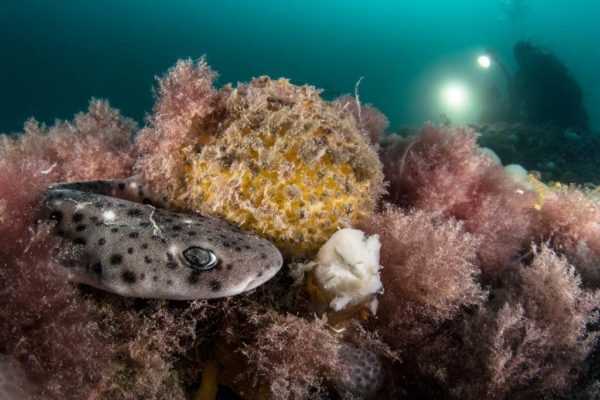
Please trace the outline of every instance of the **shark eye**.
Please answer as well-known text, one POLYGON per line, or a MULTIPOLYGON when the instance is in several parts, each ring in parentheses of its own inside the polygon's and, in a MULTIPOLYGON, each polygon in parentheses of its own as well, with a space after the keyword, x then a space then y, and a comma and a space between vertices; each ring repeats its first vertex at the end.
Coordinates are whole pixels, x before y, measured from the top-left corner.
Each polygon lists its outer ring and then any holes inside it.
POLYGON ((186 260, 190 265, 192 269, 199 270, 208 270, 213 268, 217 264, 218 260, 214 253, 208 250, 198 247, 190 247, 183 251, 183 255, 186 260))

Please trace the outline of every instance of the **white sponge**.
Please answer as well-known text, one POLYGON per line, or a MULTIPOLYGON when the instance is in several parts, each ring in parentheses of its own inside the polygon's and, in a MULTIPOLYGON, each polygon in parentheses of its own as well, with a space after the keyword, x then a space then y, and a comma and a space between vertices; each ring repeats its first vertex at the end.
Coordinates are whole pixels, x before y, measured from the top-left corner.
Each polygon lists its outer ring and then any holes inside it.
POLYGON ((377 235, 366 237, 362 231, 354 229, 341 229, 332 235, 330 239, 322 246, 317 255, 316 266, 314 270, 316 281, 326 294, 333 298, 330 305, 334 310, 338 311, 345 308, 349 305, 354 305, 365 303, 374 315, 378 304, 375 294, 384 292, 379 273, 381 266, 379 265, 381 244, 377 235))
POLYGON ((534 190, 536 189, 531 182, 529 182, 528 176, 528 172, 521 166, 517 164, 510 164, 506 166, 505 165, 504 169, 513 182, 527 189, 534 190))

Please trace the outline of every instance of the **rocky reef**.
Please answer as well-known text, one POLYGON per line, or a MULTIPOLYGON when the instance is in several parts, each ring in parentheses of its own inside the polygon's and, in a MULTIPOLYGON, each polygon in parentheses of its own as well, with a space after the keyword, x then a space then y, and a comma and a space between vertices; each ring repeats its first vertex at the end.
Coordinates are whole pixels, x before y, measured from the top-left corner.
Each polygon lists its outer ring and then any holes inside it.
POLYGON ((597 393, 598 378, 593 372, 598 360, 596 345, 600 279, 600 205, 596 189, 546 181, 532 174, 516 182, 491 153, 481 148, 474 128, 426 125, 405 135, 383 135, 387 121, 379 111, 351 96, 325 102, 316 88, 264 77, 234 86, 214 87, 216 74, 204 60, 179 62, 158 80, 156 106, 142 129, 104 101, 92 99, 88 111, 49 127, 28 120, 22 134, 0 137, 0 278, 0 390, 33 399, 212 399, 220 397, 247 399, 324 399, 413 398, 588 398, 597 393), (51 235, 52 222, 35 222, 43 191, 49 183, 126 177, 136 175, 151 191, 165 197, 173 211, 217 216, 270 240, 283 252, 286 265, 272 280, 247 293, 221 299, 185 301, 127 298, 68 281, 63 261, 81 256, 79 246, 51 235))

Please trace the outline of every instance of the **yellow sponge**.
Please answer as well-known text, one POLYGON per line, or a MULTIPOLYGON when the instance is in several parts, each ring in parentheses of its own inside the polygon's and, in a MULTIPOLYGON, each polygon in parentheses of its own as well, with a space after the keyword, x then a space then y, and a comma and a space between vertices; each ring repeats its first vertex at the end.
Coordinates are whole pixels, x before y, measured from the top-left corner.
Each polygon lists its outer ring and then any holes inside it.
POLYGON ((360 216, 371 212, 383 189, 383 175, 377 154, 360 131, 354 118, 338 103, 324 101, 314 87, 293 85, 283 79, 274 81, 265 76, 233 89, 228 85, 221 90, 222 106, 210 117, 191 124, 193 142, 181 149, 180 156, 184 158, 184 177, 170 199, 176 205, 184 209, 221 216, 247 229, 257 232, 276 244, 289 259, 298 259, 311 256, 339 227, 350 224, 360 216))

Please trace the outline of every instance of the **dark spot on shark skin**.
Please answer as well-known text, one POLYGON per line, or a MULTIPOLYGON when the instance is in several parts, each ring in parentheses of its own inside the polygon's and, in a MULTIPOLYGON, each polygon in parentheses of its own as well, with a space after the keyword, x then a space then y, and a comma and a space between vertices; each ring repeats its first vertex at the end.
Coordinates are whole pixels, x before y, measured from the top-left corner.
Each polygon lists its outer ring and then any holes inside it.
POLYGON ((116 233, 120 230, 118 228, 114 227, 112 229, 111 227, 111 231, 112 233, 116 233))
POLYGON ((158 276, 154 275, 152 279, 153 279, 153 281, 157 282, 158 280, 158 276))
POLYGON ((130 232, 128 236, 129 236, 129 237, 134 239, 139 237, 139 233, 136 231, 132 231, 134 232, 130 232))
POLYGON ((150 227, 151 224, 148 222, 140 222, 139 225, 141 227, 145 227, 143 228, 150 227))
POLYGON ((172 228, 173 231, 178 231, 182 230, 182 227, 178 225, 173 225, 172 228))
POLYGON ((77 225, 75 229, 77 232, 81 232, 85 230, 86 229, 86 225, 82 224, 78 225, 77 225))
POLYGON ((261 253, 260 256, 262 260, 267 259, 267 257, 266 253, 261 253))
POLYGON ((112 265, 119 265, 122 263, 123 259, 122 255, 118 254, 112 254, 109 260, 112 265))
POLYGON ((140 210, 136 208, 132 208, 127 211, 127 215, 133 217, 141 217, 143 214, 144 213, 140 210))
POLYGON ((166 281, 167 286, 168 285, 172 285, 173 283, 173 281, 169 279, 169 280, 166 281))
POLYGON ((178 265, 177 263, 170 261, 166 263, 167 268, 171 269, 172 270, 177 269, 178 265))
POLYGON ((212 291, 216 292, 221 290, 222 285, 221 282, 220 282, 216 280, 211 280, 209 283, 209 287, 210 287, 212 291))
POLYGON ((188 236, 194 236, 198 233, 194 231, 193 231, 189 231, 187 232, 188 236))
POLYGON ((148 247, 149 247, 147 243, 143 243, 139 246, 143 249, 148 249, 148 247))
POLYGON ((74 223, 78 223, 84 220, 84 215, 82 213, 76 212, 72 215, 72 220, 74 223))
POLYGON ((229 271, 233 269, 233 265, 230 263, 229 262, 226 266, 226 270, 227 270, 229 271))
POLYGON ((137 280, 137 278, 134 272, 130 270, 124 270, 121 275, 124 282, 131 284, 135 283, 137 280))
POLYGON ((86 245, 87 242, 85 238, 81 237, 78 237, 73 240, 74 245, 75 244, 84 245, 86 245))
POLYGON ((166 253, 166 254, 168 261, 166 264, 167 268, 171 269, 172 270, 177 269, 178 265, 175 261, 173 257, 170 253, 166 253))
POLYGON ((263 271, 259 271, 256 276, 259 278, 262 277, 263 273, 263 271))
POLYGON ((50 215, 50 219, 54 220, 58 222, 60 222, 61 221, 63 217, 63 213, 60 211, 53 211, 50 215))
POLYGON ((104 208, 105 203, 101 201, 98 201, 94 203, 94 205, 95 207, 100 209, 104 208))
POLYGON ((237 252, 241 252, 242 250, 239 246, 237 248, 236 246, 234 250, 237 252))
POLYGON ((128 206, 125 204, 121 204, 123 203, 117 205, 119 206, 117 207, 121 208, 125 208, 128 206))
POLYGON ((98 262, 91 265, 90 270, 94 273, 98 275, 101 275, 102 271, 102 264, 99 262, 98 262))
POLYGON ((90 219, 92 222, 96 222, 98 221, 98 217, 96 216, 91 216, 90 219))
POLYGON ((118 184, 118 189, 122 191, 125 190, 126 187, 125 184, 121 182, 121 183, 118 184))
POLYGON ((145 256, 144 259, 145 263, 147 264, 151 264, 153 261, 149 256, 145 256))
POLYGON ((106 241, 104 238, 100 238, 97 243, 99 243, 97 244, 101 246, 103 245, 107 242, 106 241))
POLYGON ((129 255, 130 254, 133 254, 134 250, 132 247, 129 247, 127 251, 129 255))
POLYGON ((196 270, 193 270, 188 277, 188 279, 187 280, 190 285, 194 285, 198 283, 200 279, 200 271, 196 270))

